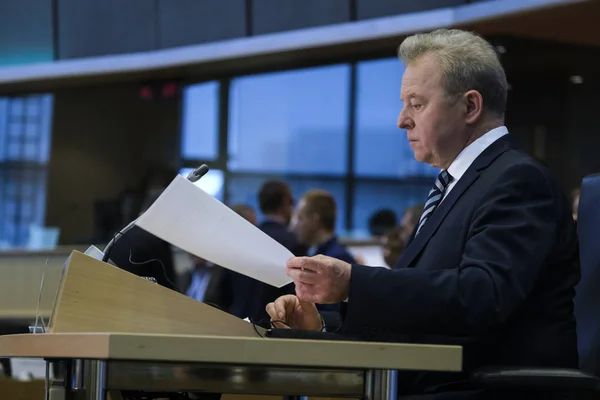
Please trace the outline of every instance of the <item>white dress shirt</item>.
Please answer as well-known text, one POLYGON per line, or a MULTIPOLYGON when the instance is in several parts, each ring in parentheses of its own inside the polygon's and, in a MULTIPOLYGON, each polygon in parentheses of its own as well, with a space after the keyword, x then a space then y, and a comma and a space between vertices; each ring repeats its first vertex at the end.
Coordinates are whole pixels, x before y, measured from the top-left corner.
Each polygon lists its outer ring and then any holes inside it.
POLYGON ((501 126, 489 131, 463 149, 447 169, 448 173, 453 177, 453 181, 449 184, 444 193, 444 199, 479 155, 493 143, 508 133, 506 126, 501 126))

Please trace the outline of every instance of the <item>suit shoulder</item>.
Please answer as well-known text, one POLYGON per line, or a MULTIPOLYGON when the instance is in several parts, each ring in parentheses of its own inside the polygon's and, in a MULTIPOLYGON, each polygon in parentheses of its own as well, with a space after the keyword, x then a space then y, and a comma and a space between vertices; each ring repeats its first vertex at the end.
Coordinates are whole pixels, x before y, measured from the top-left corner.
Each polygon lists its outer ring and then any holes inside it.
POLYGON ((496 163, 492 163, 490 170, 496 174, 498 180, 504 180, 527 181, 538 187, 545 186, 554 190, 557 186, 553 177, 547 167, 522 150, 518 149, 512 149, 502 154, 498 159, 496 163))

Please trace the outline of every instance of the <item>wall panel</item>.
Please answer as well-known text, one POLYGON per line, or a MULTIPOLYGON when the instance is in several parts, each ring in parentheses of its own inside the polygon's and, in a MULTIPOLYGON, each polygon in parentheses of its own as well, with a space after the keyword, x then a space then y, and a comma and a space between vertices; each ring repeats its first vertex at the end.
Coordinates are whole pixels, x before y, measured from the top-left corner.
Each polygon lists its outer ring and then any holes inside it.
POLYGON ((246 0, 204 0, 200 1, 196 0, 159 0, 157 13, 159 36, 159 48, 174 47, 241 37, 246 36, 246 0))
POLYGON ((128 53, 153 50, 156 44, 155 25, 155 2, 148 0, 105 0, 101 1, 93 0, 58 0, 59 44, 59 55, 61 59, 128 53))
POLYGON ((16 64, 32 62, 48 61, 53 59, 53 44, 52 13, 51 0, 0 0, 0 65, 16 64))
POLYGON ((466 4, 467 0, 356 0, 356 13, 357 19, 367 19, 420 11, 430 10, 466 4))
POLYGON ((349 0, 304 0, 300 1, 294 0, 252 0, 252 34, 260 34, 318 26, 345 22, 350 20, 350 9, 349 0))

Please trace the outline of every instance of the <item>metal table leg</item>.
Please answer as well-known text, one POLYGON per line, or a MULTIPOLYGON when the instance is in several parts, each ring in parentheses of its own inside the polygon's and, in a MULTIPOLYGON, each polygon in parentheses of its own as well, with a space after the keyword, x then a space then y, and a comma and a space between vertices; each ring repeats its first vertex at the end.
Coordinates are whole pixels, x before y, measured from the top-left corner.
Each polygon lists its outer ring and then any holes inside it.
POLYGON ((365 400, 389 400, 396 399, 397 395, 397 387, 396 372, 389 370, 369 370, 366 375, 365 384, 365 400))
POLYGON ((55 375, 51 380, 50 375, 50 371, 59 371, 63 369, 55 367, 61 362, 52 360, 46 360, 45 385, 45 400, 66 400, 66 390, 64 382, 64 377, 59 374, 55 374, 55 375))
POLYGON ((85 389, 86 393, 85 400, 106 400, 106 396, 107 392, 106 387, 107 366, 106 361, 96 360, 85 361, 84 367, 85 381, 85 389))

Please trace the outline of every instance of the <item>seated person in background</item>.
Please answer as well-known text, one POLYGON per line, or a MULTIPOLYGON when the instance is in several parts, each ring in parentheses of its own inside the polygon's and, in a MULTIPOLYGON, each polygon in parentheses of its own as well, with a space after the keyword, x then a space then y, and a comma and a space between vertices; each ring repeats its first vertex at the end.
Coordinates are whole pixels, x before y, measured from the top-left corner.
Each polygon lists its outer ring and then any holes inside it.
MULTIPOLYGON (((335 234, 336 215, 337 213, 335 200, 329 192, 322 190, 312 190, 305 193, 298 203, 294 216, 293 228, 302 244, 309 246, 308 255, 313 256, 319 254, 335 258, 350 263, 355 263, 356 261, 353 256, 349 253, 345 246, 339 242, 335 234)), ((323 304, 318 307, 320 311, 328 311, 339 312, 339 304, 329 305, 323 304)))
POLYGON ((421 203, 414 205, 405 210, 400 224, 403 228, 403 232, 405 240, 409 240, 413 233, 418 223, 423 212, 424 204, 421 203))
MULTIPOLYGON (((258 197, 259 206, 264 216, 263 220, 258 226, 262 231, 281 244, 297 256, 305 255, 306 249, 298 241, 294 233, 288 229, 293 210, 293 196, 290 188, 284 181, 272 180, 264 183, 259 192, 258 197)), ((235 296, 230 308, 230 313, 241 318, 248 318, 255 323, 266 328, 270 328, 269 317, 265 310, 267 304, 283 294, 294 293, 293 283, 282 288, 277 288, 241 274, 231 274, 232 286, 235 296)))
POLYGON ((402 252, 406 245, 407 239, 410 234, 404 226, 398 226, 385 234, 381 239, 383 258, 388 267, 394 268, 398 261, 402 252))
MULTIPOLYGON (((244 290, 238 291, 236 286, 240 280, 243 282, 245 277, 241 274, 210 263, 198 257, 191 256, 195 264, 190 274, 190 282, 187 292, 188 296, 240 317, 245 318, 245 316, 237 315, 232 310, 232 305, 242 303, 247 300, 240 295, 244 290)), ((235 212, 254 225, 256 225, 257 220, 255 211, 251 206, 244 204, 237 204, 230 207, 235 212)))
POLYGON ((230 291, 223 290, 223 279, 226 270, 194 255, 189 255, 193 265, 188 278, 189 284, 186 291, 187 296, 216 307, 225 311, 227 311, 229 301, 226 297, 231 295, 230 291))
POLYGON ((368 340, 413 341, 427 343, 458 344, 463 347, 463 367, 460 373, 399 373, 398 392, 419 394, 446 383, 465 380, 474 369, 486 366, 510 366, 578 368, 576 325, 573 298, 580 275, 577 238, 570 203, 549 171, 519 147, 504 124, 507 89, 506 76, 494 48, 481 37, 465 31, 441 29, 431 33, 411 35, 400 45, 399 56, 406 67, 402 78, 401 97, 404 104, 398 119, 398 127, 405 130, 416 159, 441 170, 429 195, 414 238, 405 249, 393 270, 355 265, 325 256, 294 258, 287 262, 287 272, 294 280, 297 295, 287 295, 266 307, 273 319, 283 320, 295 328, 320 330, 322 324, 314 303, 336 304, 343 301, 341 332, 362 336, 368 340))
POLYGON ((368 221, 369 229, 371 236, 376 237, 380 237, 384 235, 389 231, 395 228, 397 224, 397 217, 394 211, 390 209, 380 209, 372 214, 368 221))
MULTIPOLYGON (((122 269, 139 276, 146 277, 152 277, 156 279, 157 283, 170 289, 177 291, 181 287, 176 284, 176 277, 172 246, 167 242, 155 236, 135 225, 122 236, 117 235, 116 240, 110 252, 110 260, 117 266, 122 269)), ((160 190, 147 197, 141 209, 140 215, 147 210, 160 195, 160 190)))
POLYGON ((230 207, 232 210, 252 224, 257 226, 257 218, 256 211, 250 205, 242 204, 235 204, 230 207))

